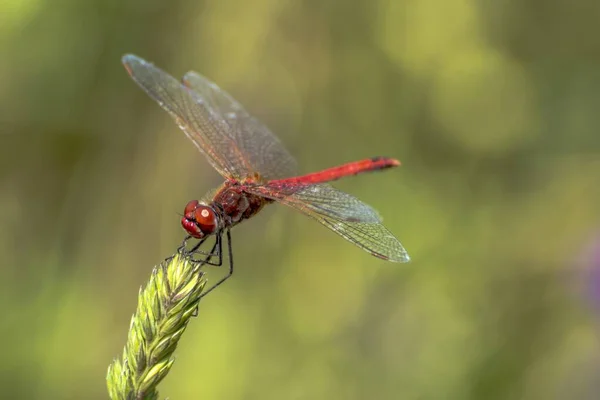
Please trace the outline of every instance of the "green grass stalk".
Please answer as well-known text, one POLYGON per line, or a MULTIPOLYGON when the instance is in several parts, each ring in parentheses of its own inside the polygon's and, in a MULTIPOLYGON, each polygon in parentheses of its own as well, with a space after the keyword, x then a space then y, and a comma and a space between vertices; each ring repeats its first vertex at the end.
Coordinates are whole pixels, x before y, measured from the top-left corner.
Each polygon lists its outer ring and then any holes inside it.
POLYGON ((112 400, 127 400, 158 399, 157 386, 168 373, 175 360, 174 353, 178 342, 186 328, 190 318, 196 314, 201 294, 207 281, 203 272, 199 270, 201 264, 191 262, 179 253, 154 268, 148 284, 140 289, 137 309, 132 318, 126 344, 121 358, 113 361, 107 371, 107 388, 112 400))

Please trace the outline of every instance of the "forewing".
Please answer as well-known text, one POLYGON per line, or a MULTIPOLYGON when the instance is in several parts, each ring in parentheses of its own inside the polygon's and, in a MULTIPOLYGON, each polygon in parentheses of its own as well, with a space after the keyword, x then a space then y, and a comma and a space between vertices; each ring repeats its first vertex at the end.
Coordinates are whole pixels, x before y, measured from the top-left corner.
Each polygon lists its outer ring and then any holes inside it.
POLYGON ((326 184, 318 184, 293 188, 289 187, 259 186, 248 188, 249 192, 273 199, 298 210, 310 217, 315 219, 344 238, 377 257, 394 262, 408 262, 410 258, 402 245, 386 227, 382 225, 380 217, 374 209, 352 196, 336 189, 326 184))
POLYGON ((231 126, 208 101, 167 73, 156 67, 152 64, 134 55, 124 55, 122 61, 128 72, 135 82, 166 111, 171 115, 179 126, 198 148, 207 158, 213 167, 224 177, 241 179, 249 175, 252 170, 250 165, 230 132, 231 126))
POLYGON ((223 117, 228 126, 227 133, 243 155, 253 170, 260 173, 263 178, 270 180, 294 176, 297 171, 296 162, 275 135, 264 125, 245 110, 241 104, 213 82, 196 72, 190 71, 184 76, 183 81, 185 85, 193 90, 210 105, 210 108, 223 117))

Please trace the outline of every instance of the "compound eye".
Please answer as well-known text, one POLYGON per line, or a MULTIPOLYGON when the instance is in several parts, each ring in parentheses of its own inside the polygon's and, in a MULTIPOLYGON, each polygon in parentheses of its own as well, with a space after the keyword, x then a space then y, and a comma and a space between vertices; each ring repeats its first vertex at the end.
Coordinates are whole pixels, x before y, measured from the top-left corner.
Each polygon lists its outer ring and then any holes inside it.
POLYGON ((184 210, 184 216, 188 217, 188 218, 192 217, 193 212, 195 211, 199 204, 198 200, 193 200, 188 202, 184 210))
POLYGON ((198 205, 194 212, 194 217, 197 224, 200 228, 202 232, 206 235, 213 233, 217 227, 217 217, 213 209, 207 206, 198 205))

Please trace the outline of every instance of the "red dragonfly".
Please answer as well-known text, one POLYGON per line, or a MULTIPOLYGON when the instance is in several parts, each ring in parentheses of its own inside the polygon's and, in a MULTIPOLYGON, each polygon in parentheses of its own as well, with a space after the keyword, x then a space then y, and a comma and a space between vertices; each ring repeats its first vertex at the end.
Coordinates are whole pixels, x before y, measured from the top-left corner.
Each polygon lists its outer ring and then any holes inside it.
POLYGON ((123 64, 134 81, 170 115, 209 162, 225 179, 223 185, 211 193, 204 201, 192 200, 186 205, 181 223, 188 235, 184 241, 184 246, 188 239, 195 238, 201 240, 189 253, 199 252, 199 246, 210 236, 215 234, 216 240, 211 253, 200 252, 209 258, 202 263, 222 266, 222 237, 226 232, 228 247, 229 273, 202 295, 205 295, 233 275, 233 263, 230 228, 258 213, 267 204, 277 202, 287 205, 316 220, 349 241, 379 258, 395 262, 409 262, 409 256, 398 240, 382 225, 380 216, 374 209, 352 196, 336 189, 325 183, 347 176, 399 166, 399 160, 382 157, 370 158, 296 177, 296 162, 270 130, 246 112, 244 108, 226 92, 204 76, 192 71, 187 72, 181 82, 149 62, 129 53, 122 58, 123 64), (211 257, 219 257, 217 262, 210 262, 211 257))

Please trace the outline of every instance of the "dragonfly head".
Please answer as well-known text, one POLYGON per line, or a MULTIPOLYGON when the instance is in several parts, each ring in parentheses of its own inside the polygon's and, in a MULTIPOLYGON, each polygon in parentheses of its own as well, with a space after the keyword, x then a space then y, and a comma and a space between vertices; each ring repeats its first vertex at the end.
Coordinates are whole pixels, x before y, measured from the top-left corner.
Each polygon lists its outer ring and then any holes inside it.
POLYGON ((181 220, 181 223, 185 231, 194 238, 200 239, 213 233, 216 231, 218 224, 217 216, 213 208, 207 205, 201 203, 197 200, 192 200, 185 206, 184 215, 181 220))

